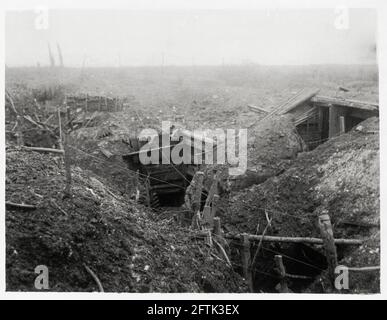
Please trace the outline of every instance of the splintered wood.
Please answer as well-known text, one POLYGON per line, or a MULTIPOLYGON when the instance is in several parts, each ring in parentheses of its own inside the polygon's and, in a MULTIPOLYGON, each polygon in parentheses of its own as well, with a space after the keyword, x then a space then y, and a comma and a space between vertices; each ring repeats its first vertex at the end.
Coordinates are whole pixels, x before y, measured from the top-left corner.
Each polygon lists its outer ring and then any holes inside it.
POLYGON ((334 282, 335 276, 335 269, 338 264, 338 260, 334 237, 333 235, 333 231, 329 215, 324 213, 318 217, 318 224, 323 241, 324 245, 325 252, 328 265, 328 270, 329 276, 332 282, 334 282))
POLYGON ((253 288, 252 273, 250 268, 251 262, 250 242, 247 234, 243 234, 242 237, 242 248, 241 257, 243 269, 243 273, 244 277, 245 278, 250 290, 250 292, 253 292, 253 288))

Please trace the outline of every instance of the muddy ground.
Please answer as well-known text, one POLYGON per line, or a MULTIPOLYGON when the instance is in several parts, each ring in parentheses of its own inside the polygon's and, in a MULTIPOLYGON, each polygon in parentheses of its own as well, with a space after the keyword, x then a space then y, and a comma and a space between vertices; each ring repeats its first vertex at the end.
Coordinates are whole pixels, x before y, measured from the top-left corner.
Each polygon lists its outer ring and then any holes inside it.
MULTIPOLYGON (((315 223, 318 213, 325 209, 330 212, 336 237, 366 239, 365 245, 339 248, 340 263, 355 267, 379 264, 379 166, 378 119, 367 120, 362 131, 353 131, 321 145, 310 153, 306 151, 289 119, 282 117, 260 122, 262 115, 252 112, 246 104, 256 105, 269 110, 301 89, 320 87, 322 94, 355 98, 360 100, 377 101, 377 72, 371 66, 322 68, 237 67, 185 69, 181 68, 154 69, 140 68, 113 70, 89 69, 81 73, 76 69, 51 70, 47 69, 7 69, 6 84, 18 108, 23 107, 26 113, 36 109, 34 98, 40 103, 59 104, 65 94, 81 93, 116 95, 127 98, 128 104, 121 113, 101 113, 90 127, 75 130, 69 137, 72 148, 73 197, 63 197, 65 182, 63 162, 60 157, 19 150, 14 145, 17 139, 10 133, 15 121, 9 113, 6 118, 7 144, 6 200, 12 202, 37 204, 37 210, 25 211, 7 208, 6 216, 7 238, 7 290, 34 290, 35 266, 44 263, 51 269, 52 291, 95 291, 97 287, 84 264, 97 274, 106 291, 149 292, 245 292, 249 290, 241 275, 239 243, 231 240, 229 252, 234 268, 229 268, 215 251, 193 236, 187 228, 179 225, 174 218, 176 211, 171 215, 157 213, 134 200, 139 180, 126 167, 120 156, 128 151, 127 138, 148 127, 159 128, 161 120, 173 120, 176 115, 184 115, 181 125, 189 129, 224 128, 248 128, 248 176, 230 181, 225 176, 219 215, 225 232, 244 232, 261 234, 267 225, 267 218, 273 219, 266 234, 286 236, 319 236, 315 223), (47 95, 47 87, 53 99, 42 102, 42 92, 47 95), (346 93, 337 91, 337 86, 344 85, 351 90, 346 93), (114 157, 106 158, 101 149, 110 151, 114 157)), ((289 273, 309 275, 309 280, 290 282, 290 288, 296 292, 332 292, 324 275, 326 264, 321 247, 278 245, 264 245, 258 255, 254 275, 254 292, 277 292, 278 276, 274 268, 273 255, 281 253, 289 273)), ((379 288, 379 273, 351 274, 351 292, 377 292, 379 288)), ((35 132, 29 126, 28 145, 58 147, 56 140, 47 133, 35 132)), ((204 184, 211 185, 211 173, 204 184)))

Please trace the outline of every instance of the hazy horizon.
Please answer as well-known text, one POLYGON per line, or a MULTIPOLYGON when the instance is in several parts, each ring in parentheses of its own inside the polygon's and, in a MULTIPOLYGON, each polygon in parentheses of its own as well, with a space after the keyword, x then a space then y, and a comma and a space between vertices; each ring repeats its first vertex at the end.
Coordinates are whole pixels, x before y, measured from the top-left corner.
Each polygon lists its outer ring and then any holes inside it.
POLYGON ((42 14, 31 11, 9 11, 6 15, 5 59, 7 67, 21 67, 46 66, 50 64, 48 50, 48 43, 58 65, 57 43, 61 47, 65 67, 112 67, 187 66, 256 65, 268 66, 329 65, 377 65, 376 51, 377 15, 374 9, 350 9, 348 13, 348 28, 338 28, 336 23, 341 13, 331 9, 287 9, 289 10, 251 11, 174 11, 158 12, 154 11, 80 10, 58 10, 48 11, 47 29, 36 27, 42 14))

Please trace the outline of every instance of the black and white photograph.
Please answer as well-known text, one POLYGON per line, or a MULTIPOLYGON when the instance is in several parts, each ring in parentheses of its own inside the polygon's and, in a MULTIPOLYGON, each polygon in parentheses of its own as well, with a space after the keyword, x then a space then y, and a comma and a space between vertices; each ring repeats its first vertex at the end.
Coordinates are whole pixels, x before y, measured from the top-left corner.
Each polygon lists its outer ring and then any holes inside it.
POLYGON ((4 10, 4 45, 3 172, 4 274, 6 294, 98 293, 153 294, 242 294, 257 299, 266 294, 291 295, 296 298, 302 294, 365 296, 381 294, 380 163, 379 106, 381 86, 380 11, 376 5, 351 5, 350 1, 329 2, 330 6, 295 5, 238 7, 161 6, 131 6, 119 1, 64 5, 31 2, 24 7, 10 6, 4 10))

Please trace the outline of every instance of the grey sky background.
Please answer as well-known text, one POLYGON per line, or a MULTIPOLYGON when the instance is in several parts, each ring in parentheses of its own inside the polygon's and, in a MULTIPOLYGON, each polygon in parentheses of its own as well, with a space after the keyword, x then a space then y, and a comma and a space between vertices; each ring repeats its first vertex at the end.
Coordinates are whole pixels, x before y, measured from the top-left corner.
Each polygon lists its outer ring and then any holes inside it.
POLYGON ((10 11, 6 13, 5 40, 5 54, 7 67, 22 66, 49 65, 49 59, 47 46, 49 42, 57 59, 56 44, 60 44, 63 53, 65 66, 80 67, 83 63, 87 66, 119 66, 164 65, 210 65, 252 63, 273 65, 290 64, 366 64, 376 62, 377 15, 374 9, 349 9, 349 29, 336 29, 335 24, 336 15, 334 9, 287 9, 289 10, 251 11, 165 11, 161 12, 117 10, 65 10, 49 11, 48 20, 48 29, 39 30, 34 26, 37 15, 34 11, 10 11))

